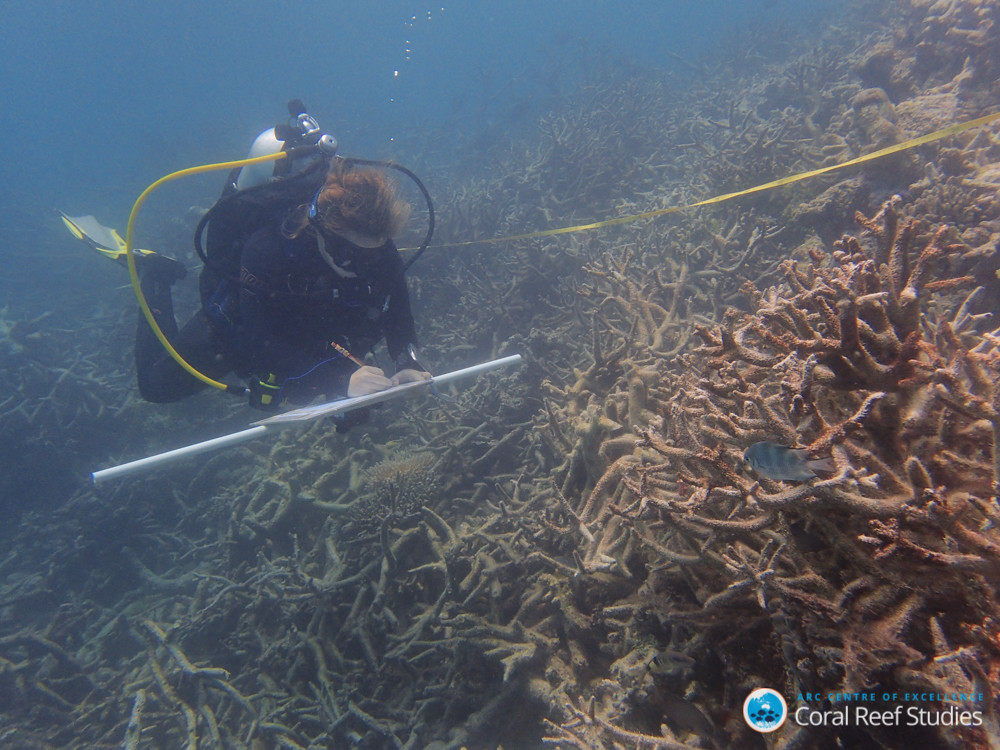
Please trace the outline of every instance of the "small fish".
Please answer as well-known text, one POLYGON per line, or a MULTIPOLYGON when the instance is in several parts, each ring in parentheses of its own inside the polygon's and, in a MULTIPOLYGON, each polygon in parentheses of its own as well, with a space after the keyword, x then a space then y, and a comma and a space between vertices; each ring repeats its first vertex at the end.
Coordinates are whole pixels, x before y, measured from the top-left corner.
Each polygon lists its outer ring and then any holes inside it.
POLYGON ((832 459, 810 459, 807 450, 791 448, 769 441, 762 441, 749 446, 744 453, 743 458, 757 474, 775 480, 789 480, 804 481, 817 477, 817 471, 834 471, 836 467, 832 459))
POLYGON ((693 667, 696 661, 693 658, 682 652, 666 649, 657 651, 647 663, 647 670, 652 673, 657 674, 670 674, 687 670, 693 667))

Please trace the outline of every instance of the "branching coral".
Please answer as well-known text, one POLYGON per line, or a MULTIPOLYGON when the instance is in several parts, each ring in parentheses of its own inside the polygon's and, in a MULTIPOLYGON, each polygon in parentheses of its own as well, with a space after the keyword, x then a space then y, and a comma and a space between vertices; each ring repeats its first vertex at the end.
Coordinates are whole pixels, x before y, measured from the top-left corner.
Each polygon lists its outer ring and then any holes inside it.
POLYGON ((983 332, 986 316, 974 312, 982 290, 968 290, 974 280, 946 272, 969 247, 946 243, 946 228, 925 235, 914 221, 901 221, 891 200, 874 219, 859 218, 864 235, 844 238, 828 257, 816 252, 810 267, 784 263, 785 284, 762 291, 747 283, 751 313, 728 312, 721 325, 697 328, 706 345, 686 359, 686 373, 673 378, 674 396, 653 426, 639 429, 634 451, 610 464, 577 505, 584 568, 635 577, 628 559, 639 554, 650 575, 644 584, 658 601, 651 610, 673 628, 692 621, 713 632, 742 617, 748 631, 770 634, 780 646, 758 665, 740 663, 735 637, 717 641, 714 654, 727 666, 727 680, 750 687, 756 679, 779 680, 791 695, 822 685, 822 692, 915 688, 921 669, 937 657, 929 645, 937 611, 949 611, 949 641, 981 665, 998 657, 994 633, 1000 610, 987 592, 1000 564, 1000 540, 995 531, 998 467, 996 463, 1000 359, 996 333, 983 332), (739 473, 741 448, 765 438, 833 453, 838 469, 831 478, 791 486, 739 473), (945 304, 957 293, 964 304, 945 304))
MULTIPOLYGON (((2 737, 41 745, 420 748, 503 747, 672 748, 759 745, 739 714, 748 690, 766 683, 789 695, 876 690, 949 694, 960 708, 983 711, 983 728, 923 729, 912 745, 983 747, 997 736, 1000 614, 997 603, 1000 333, 996 328, 997 149, 995 132, 985 130, 921 149, 919 175, 887 169, 798 185, 743 203, 591 232, 429 255, 414 267, 413 294, 429 364, 437 371, 518 350, 525 368, 486 376, 467 389, 388 406, 344 438, 322 424, 113 489, 107 498, 81 491, 51 511, 25 513, 1 562, 0 689, 5 697, 2 737), (836 469, 809 482, 785 483, 747 473, 741 452, 764 439, 832 456, 836 469), (857 210, 860 234, 840 238, 857 210)), ((977 114, 996 99, 993 4, 919 1, 888 19, 901 26, 869 35, 871 16, 853 15, 821 41, 798 45, 764 74, 758 35, 731 47, 744 67, 696 66, 688 87, 634 72, 600 83, 542 119, 538 140, 476 155, 494 169, 442 189, 444 234, 457 241, 686 203, 715 191, 842 160, 942 118, 977 114)), ((207 397, 190 412, 140 407, 125 396, 128 325, 96 355, 63 332, 27 328, 5 315, 0 370, 18 392, 0 407, 0 425, 71 445, 125 423, 109 450, 136 453, 195 420, 204 425, 207 397)), ((786 747, 897 746, 891 734, 787 725, 779 739, 786 747)))

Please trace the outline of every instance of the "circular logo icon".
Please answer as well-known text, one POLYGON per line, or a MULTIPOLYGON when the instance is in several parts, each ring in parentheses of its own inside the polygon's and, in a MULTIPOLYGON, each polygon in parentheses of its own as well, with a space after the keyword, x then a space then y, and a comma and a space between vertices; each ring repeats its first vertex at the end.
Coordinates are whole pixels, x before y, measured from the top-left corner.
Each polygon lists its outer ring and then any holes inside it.
POLYGON ((788 714, 787 705, 783 697, 773 689, 767 688, 758 688, 751 692, 745 700, 743 708, 744 719, 749 726, 756 731, 763 733, 768 733, 778 730, 784 723, 788 714))

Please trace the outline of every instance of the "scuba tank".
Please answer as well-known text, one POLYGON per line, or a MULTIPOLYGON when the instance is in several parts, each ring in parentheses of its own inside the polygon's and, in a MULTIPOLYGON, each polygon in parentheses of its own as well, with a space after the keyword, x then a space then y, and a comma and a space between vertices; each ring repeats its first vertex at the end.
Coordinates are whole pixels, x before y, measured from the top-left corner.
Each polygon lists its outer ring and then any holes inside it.
POLYGON ((241 252, 248 238, 255 232, 286 215, 296 207, 310 202, 323 184, 333 159, 341 159, 349 165, 389 168, 401 172, 414 182, 424 198, 428 212, 428 228, 418 251, 403 264, 406 271, 427 248, 434 231, 435 217, 431 197, 420 179, 408 169, 391 162, 337 156, 337 139, 323 132, 315 118, 308 114, 300 99, 288 102, 289 120, 262 132, 252 144, 248 158, 285 151, 289 157, 275 161, 243 166, 232 171, 220 198, 203 216, 196 229, 194 239, 195 250, 205 265, 198 283, 203 306, 209 311, 212 302, 238 292, 241 252))
POLYGON ((288 103, 289 121, 264 131, 252 143, 248 158, 284 151, 290 153, 288 158, 240 167, 231 172, 220 198, 199 222, 194 239, 195 248, 204 265, 199 281, 199 290, 203 306, 210 311, 219 300, 237 292, 242 248, 252 234, 286 214, 297 206, 308 203, 324 181, 337 148, 337 140, 321 131, 315 119, 306 112, 302 101, 295 99, 288 103))

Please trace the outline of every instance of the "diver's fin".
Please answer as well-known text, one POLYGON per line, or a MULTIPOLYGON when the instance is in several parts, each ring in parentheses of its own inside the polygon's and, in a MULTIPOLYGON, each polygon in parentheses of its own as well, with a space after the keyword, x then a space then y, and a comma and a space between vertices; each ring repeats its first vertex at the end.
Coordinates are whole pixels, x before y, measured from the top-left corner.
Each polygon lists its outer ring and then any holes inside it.
MULTIPOLYGON (((65 214, 61 214, 62 221, 73 236, 82 241, 90 247, 113 260, 125 263, 126 243, 115 229, 106 227, 98 222, 95 217, 90 215, 79 217, 70 217, 65 214)), ((133 249, 134 253, 140 256, 157 254, 153 251, 142 249, 133 249)))

